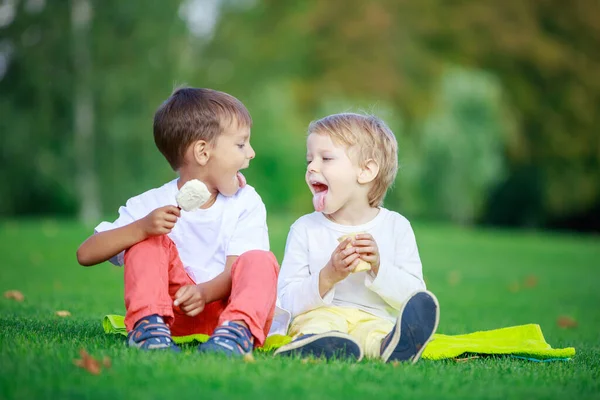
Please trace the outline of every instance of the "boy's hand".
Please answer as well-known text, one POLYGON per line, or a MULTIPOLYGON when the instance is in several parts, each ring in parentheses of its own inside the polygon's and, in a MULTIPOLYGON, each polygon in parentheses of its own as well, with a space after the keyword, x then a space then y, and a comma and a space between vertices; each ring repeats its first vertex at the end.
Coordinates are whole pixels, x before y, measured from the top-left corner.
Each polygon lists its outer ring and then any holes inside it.
POLYGON ((141 227, 146 237, 156 236, 170 233, 174 226, 180 216, 180 210, 178 207, 169 205, 169 206, 160 207, 149 213, 147 216, 140 220, 141 227))
POLYGON ((206 297, 202 285, 187 285, 180 288, 175 295, 174 306, 178 306, 187 316, 195 316, 202 312, 206 303, 206 297))
POLYGON ((358 263, 360 255, 356 252, 356 248, 353 247, 345 248, 350 243, 351 239, 347 238, 338 245, 334 251, 327 265, 323 268, 321 277, 325 280, 332 286, 336 283, 346 278, 354 269, 358 263))
POLYGON ((367 233, 356 235, 352 242, 352 246, 356 247, 356 251, 359 255, 361 259, 371 264, 371 269, 374 275, 377 276, 380 263, 380 257, 378 248, 377 244, 372 236, 367 233))

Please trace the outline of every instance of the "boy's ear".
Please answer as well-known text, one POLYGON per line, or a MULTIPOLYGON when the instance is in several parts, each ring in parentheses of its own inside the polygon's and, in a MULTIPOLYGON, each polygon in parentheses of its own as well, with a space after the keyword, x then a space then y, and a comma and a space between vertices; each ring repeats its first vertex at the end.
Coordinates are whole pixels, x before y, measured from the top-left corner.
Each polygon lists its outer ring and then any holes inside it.
POLYGON ((372 159, 368 159, 362 166, 359 171, 357 179, 359 184, 366 184, 372 182, 377 176, 379 172, 379 166, 376 161, 372 159))
POLYGON ((206 141, 202 140, 197 140, 192 146, 193 156, 195 160, 199 165, 204 166, 206 165, 210 157, 210 147, 206 141))

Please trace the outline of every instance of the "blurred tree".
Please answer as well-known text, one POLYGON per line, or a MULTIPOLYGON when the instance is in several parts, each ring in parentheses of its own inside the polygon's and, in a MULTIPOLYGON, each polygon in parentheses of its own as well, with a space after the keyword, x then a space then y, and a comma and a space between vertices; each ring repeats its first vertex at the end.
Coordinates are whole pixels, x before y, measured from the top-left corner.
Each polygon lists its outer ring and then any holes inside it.
POLYGON ((183 83, 186 79, 181 72, 189 37, 185 24, 178 15, 180 1, 148 2, 141 0, 123 2, 112 0, 94 1, 73 0, 73 2, 15 2, 13 19, 1 28, 0 53, 8 61, 0 79, 0 129, 7 134, 0 135, 0 177, 4 184, 4 195, 0 197, 0 215, 17 214, 71 214, 77 209, 90 220, 95 219, 99 203, 112 213, 129 197, 175 176, 154 146, 152 135, 152 117, 155 110, 178 82, 183 83), (95 194, 95 176, 101 189, 95 194), (32 9, 30 3, 41 3, 39 7, 32 9))
MULTIPOLYGON (((270 0, 186 0, 144 1, 90 0, 94 18, 89 34, 91 96, 94 106, 93 158, 76 149, 74 130, 79 102, 75 97, 78 73, 74 62, 76 41, 70 31, 70 3, 27 0, 4 3, 0 16, 0 130, 0 175, 7 194, 0 196, 0 215, 42 213, 71 214, 82 205, 75 177, 84 170, 75 161, 93 163, 101 189, 98 198, 105 211, 115 209, 126 198, 174 176, 150 140, 152 113, 177 83, 187 83, 229 91, 247 104, 255 119, 253 143, 260 153, 248 173, 272 210, 302 211, 307 189, 301 180, 305 127, 336 99, 363 106, 366 99, 386 105, 402 124, 402 146, 420 154, 435 135, 426 121, 462 121, 454 118, 452 101, 440 107, 439 83, 451 64, 496 76, 504 94, 502 104, 511 106, 516 128, 503 142, 507 173, 505 180, 490 179, 478 192, 469 221, 484 212, 483 219, 494 223, 541 225, 575 216, 580 220, 600 207, 600 136, 597 129, 600 105, 600 58, 600 30, 596 21, 600 6, 596 0, 581 0, 567 6, 556 0, 531 2, 482 0, 364 1, 352 0, 285 2, 270 0)), ((397 190, 389 198, 392 207, 411 202, 397 190)), ((448 128, 447 135, 458 135, 456 128, 448 128)), ((478 135, 477 129, 469 129, 469 135, 478 135)))
MULTIPOLYGON (((596 20, 600 12, 600 4, 595 0, 581 0, 567 7, 557 0, 530 2, 511 0, 506 2, 425 0, 417 2, 384 0, 375 2, 352 0, 285 2, 267 0, 253 3, 250 8, 239 6, 249 2, 225 1, 220 22, 211 42, 202 47, 205 60, 218 60, 240 68, 221 85, 251 92, 270 79, 289 79, 294 82, 294 98, 307 121, 313 118, 323 97, 376 98, 394 105, 405 116, 409 132, 431 113, 435 96, 435 84, 448 63, 487 70, 498 76, 514 109, 518 124, 517 134, 507 143, 508 177, 494 192, 502 202, 494 201, 495 206, 513 210, 510 223, 522 224, 532 220, 528 212, 533 208, 542 208, 536 223, 540 224, 570 213, 592 210, 600 201, 600 136, 597 130, 600 104, 600 54, 597 50, 600 34, 596 20), (521 181, 540 190, 525 191, 532 196, 515 204, 503 191, 520 190, 511 182, 521 181)), ((210 70, 210 61, 199 69, 210 70)))
POLYGON ((94 166, 94 105, 90 37, 93 15, 90 0, 71 0, 72 41, 73 45, 74 89, 73 104, 75 167, 76 183, 80 213, 79 218, 86 223, 92 223, 99 220, 101 209, 100 203, 97 172, 94 166))
MULTIPOLYGON (((441 77, 433 111, 419 125, 416 145, 403 159, 404 168, 399 184, 403 189, 400 195, 405 210, 413 215, 449 220, 461 224, 471 224, 480 216, 490 189, 504 178, 506 171, 503 153, 506 144, 514 131, 514 119, 503 103, 501 88, 496 79, 488 74, 461 68, 450 68, 441 77)), ((401 148, 401 155, 407 150, 401 148)))

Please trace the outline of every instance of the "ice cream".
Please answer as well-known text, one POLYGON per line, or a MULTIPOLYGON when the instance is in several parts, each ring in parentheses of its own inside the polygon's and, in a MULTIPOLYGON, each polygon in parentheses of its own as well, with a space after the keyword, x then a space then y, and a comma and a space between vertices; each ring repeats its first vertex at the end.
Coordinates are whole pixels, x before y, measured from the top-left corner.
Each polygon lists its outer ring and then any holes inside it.
POLYGON ((176 196, 176 200, 179 207, 185 211, 193 211, 200 208, 210 197, 211 195, 208 189, 204 183, 197 179, 193 179, 186 182, 179 191, 176 196))
MULTIPOLYGON (((353 271, 353 273, 372 270, 371 269, 371 265, 367 262, 363 260, 360 260, 358 264, 353 271)), ((355 236, 359 234, 366 233, 364 232, 354 232, 356 233, 352 233, 345 235, 344 235, 338 238, 338 242, 342 243, 345 239, 349 238, 354 239, 355 236)), ((345 247, 347 248, 352 246, 352 243, 347 243, 349 244, 345 247)))

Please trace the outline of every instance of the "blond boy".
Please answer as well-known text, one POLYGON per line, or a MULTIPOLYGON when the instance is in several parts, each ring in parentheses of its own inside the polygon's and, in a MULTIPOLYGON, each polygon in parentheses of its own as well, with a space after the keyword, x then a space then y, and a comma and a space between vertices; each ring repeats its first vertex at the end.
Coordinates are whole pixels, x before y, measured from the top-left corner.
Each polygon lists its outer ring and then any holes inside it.
POLYGON ((384 122, 373 116, 345 113, 329 116, 311 123, 308 130, 306 182, 313 195, 313 204, 316 212, 301 217, 292 225, 288 237, 278 287, 282 307, 291 312, 293 319, 289 332, 294 341, 278 350, 275 355, 322 356, 326 357, 379 358, 386 362, 394 360, 416 362, 435 331, 439 320, 439 307, 436 297, 426 290, 414 233, 408 220, 399 214, 382 207, 383 198, 395 179, 398 166, 396 138, 384 122), (354 271, 362 261, 370 265, 361 272, 354 271), (338 243, 338 237, 350 236, 338 243))

